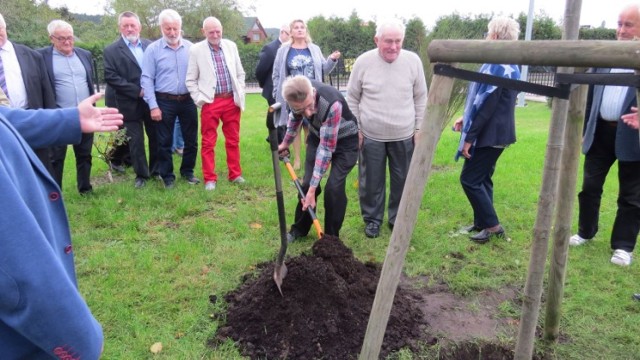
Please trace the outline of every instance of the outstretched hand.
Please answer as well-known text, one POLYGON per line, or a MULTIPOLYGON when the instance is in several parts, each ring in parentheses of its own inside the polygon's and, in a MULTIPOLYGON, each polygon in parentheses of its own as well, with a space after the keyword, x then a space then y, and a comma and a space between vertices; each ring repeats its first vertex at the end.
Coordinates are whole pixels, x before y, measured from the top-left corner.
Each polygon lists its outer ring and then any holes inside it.
POLYGON ((622 116, 622 119, 624 123, 631 127, 635 129, 638 129, 640 124, 638 118, 638 108, 636 107, 631 107, 632 113, 626 114, 622 116))
POLYGON ((105 132, 118 131, 119 126, 123 124, 123 116, 114 108, 97 108, 92 105, 104 95, 101 93, 97 93, 92 95, 78 104, 78 108, 80 121, 81 131, 84 133, 105 132))

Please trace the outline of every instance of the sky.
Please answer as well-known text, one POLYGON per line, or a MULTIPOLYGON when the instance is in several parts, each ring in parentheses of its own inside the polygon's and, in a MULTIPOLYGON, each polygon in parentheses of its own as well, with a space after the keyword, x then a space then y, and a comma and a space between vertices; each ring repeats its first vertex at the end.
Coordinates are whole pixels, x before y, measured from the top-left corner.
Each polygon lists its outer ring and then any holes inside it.
MULTIPOLYGON (((528 13, 531 1, 533 2, 535 15, 543 11, 560 24, 563 18, 565 2, 560 0, 395 0, 350 0, 324 0, 314 3, 297 0, 237 0, 245 16, 257 16, 265 28, 277 28, 283 24, 299 18, 305 20, 321 15, 327 18, 334 16, 347 19, 354 9, 361 19, 374 21, 392 17, 407 19, 419 16, 428 28, 432 27, 440 16, 448 15, 456 12, 462 15, 493 14, 497 15, 516 16, 521 12, 528 13)), ((615 28, 618 14, 624 6, 633 2, 633 0, 582 0, 581 25, 588 25, 599 27, 604 21, 606 28, 615 28)), ((73 13, 102 14, 105 0, 49 0, 49 6, 56 7, 66 5, 73 13)))

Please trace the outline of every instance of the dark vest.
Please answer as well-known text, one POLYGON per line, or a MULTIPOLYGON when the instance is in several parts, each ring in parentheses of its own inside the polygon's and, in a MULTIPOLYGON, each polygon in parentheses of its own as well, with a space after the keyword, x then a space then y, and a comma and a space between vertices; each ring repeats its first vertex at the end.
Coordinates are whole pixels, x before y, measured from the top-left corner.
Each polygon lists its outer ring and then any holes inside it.
POLYGON ((327 85, 317 81, 311 80, 312 85, 316 90, 316 95, 317 113, 310 118, 310 131, 315 135, 319 137, 319 131, 322 124, 327 118, 331 105, 337 101, 341 103, 342 107, 342 111, 338 134, 338 139, 346 138, 350 136, 357 135, 358 130, 357 125, 357 119, 350 110, 346 101, 339 91, 329 85, 327 85))

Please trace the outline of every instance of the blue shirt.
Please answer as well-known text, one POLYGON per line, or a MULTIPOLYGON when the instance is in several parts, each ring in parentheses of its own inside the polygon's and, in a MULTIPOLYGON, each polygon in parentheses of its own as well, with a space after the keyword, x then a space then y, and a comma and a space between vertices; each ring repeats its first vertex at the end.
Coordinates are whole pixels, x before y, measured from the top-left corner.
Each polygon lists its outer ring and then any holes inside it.
POLYGON ((62 108, 75 107, 81 101, 90 96, 89 86, 87 80, 87 72, 82 62, 75 52, 68 56, 61 53, 54 48, 52 54, 53 68, 55 83, 56 105, 62 108))
POLYGON ((142 47, 142 43, 139 38, 137 44, 138 45, 133 45, 126 37, 122 36, 123 39, 125 43, 134 56, 139 66, 142 68, 143 60, 144 49, 142 47))
POLYGON ((158 108, 155 93, 158 92, 180 95, 189 94, 186 84, 186 74, 188 65, 189 51, 192 44, 189 40, 181 39, 179 46, 175 49, 169 46, 162 37, 148 46, 144 53, 143 60, 141 84, 144 91, 144 99, 148 104, 151 109, 158 108))

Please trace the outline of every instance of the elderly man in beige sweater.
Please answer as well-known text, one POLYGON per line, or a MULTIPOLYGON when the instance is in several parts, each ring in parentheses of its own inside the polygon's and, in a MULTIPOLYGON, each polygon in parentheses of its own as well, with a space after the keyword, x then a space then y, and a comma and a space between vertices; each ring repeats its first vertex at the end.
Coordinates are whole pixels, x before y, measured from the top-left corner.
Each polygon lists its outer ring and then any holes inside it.
POLYGON ((360 148, 359 163, 359 192, 361 212, 365 223, 365 236, 372 238, 378 237, 384 214, 386 195, 386 170, 388 161, 390 177, 390 188, 388 208, 388 226, 393 228, 410 163, 414 147, 414 139, 425 113, 427 98, 427 88, 423 65, 417 54, 402 49, 405 32, 405 26, 398 21, 382 22, 378 25, 374 39, 377 47, 359 56, 354 63, 347 90, 347 103, 358 120, 360 148))

